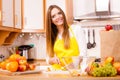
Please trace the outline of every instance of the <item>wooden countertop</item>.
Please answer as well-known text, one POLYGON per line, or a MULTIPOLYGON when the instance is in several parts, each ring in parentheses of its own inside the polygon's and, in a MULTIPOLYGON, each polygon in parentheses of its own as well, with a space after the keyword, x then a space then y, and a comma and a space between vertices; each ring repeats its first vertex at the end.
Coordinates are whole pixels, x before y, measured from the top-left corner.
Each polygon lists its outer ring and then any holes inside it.
MULTIPOLYGON (((42 73, 27 74, 21 75, 13 75, 1 74, 0 72, 0 80, 120 80, 120 76, 112 77, 99 77, 85 76, 80 76, 74 77, 69 74, 63 74, 65 73, 60 74, 56 74, 44 73, 40 72, 42 73)), ((36 64, 41 63, 41 65, 48 65, 44 62, 46 61, 36 61, 33 63, 38 63, 36 64)))
POLYGON ((0 74, 0 80, 120 80, 120 76, 112 77, 99 77, 85 76, 72 77, 71 75, 67 74, 46 74, 38 73, 40 74, 36 73, 38 74, 31 74, 23 75, 19 75, 11 76, 3 74, 0 74))

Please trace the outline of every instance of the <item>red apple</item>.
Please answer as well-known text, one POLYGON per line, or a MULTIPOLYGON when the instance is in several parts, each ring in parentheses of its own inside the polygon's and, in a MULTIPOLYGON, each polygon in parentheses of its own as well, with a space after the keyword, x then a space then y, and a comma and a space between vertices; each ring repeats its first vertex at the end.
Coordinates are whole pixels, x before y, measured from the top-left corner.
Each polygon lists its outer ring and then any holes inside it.
POLYGON ((113 65, 113 67, 115 67, 117 71, 117 74, 120 75, 120 62, 114 62, 113 65))
POLYGON ((108 57, 106 57, 105 62, 106 63, 114 63, 114 57, 110 56, 108 57))
POLYGON ((120 75, 120 67, 118 67, 117 70, 117 74, 120 75))
POLYGON ((18 71, 26 71, 26 65, 19 65, 18 67, 18 71))
POLYGON ((92 75, 92 72, 94 69, 99 67, 99 64, 95 62, 93 62, 88 66, 87 67, 85 70, 85 72, 89 73, 88 74, 88 75, 92 75))
POLYGON ((113 29, 112 25, 106 25, 105 27, 106 31, 108 31, 112 29, 113 29))
POLYGON ((26 68, 28 71, 29 67, 29 63, 26 64, 26 68))
POLYGON ((90 67, 88 65, 85 70, 85 73, 86 71, 89 75, 90 71, 90 67))
POLYGON ((36 66, 34 65, 36 64, 29 64, 29 68, 30 70, 34 70, 36 66))
POLYGON ((27 64, 27 60, 19 60, 18 64, 19 63, 21 65, 26 65, 27 64))
POLYGON ((23 56, 18 57, 16 60, 19 64, 20 59, 21 60, 25 60, 27 59, 23 56))

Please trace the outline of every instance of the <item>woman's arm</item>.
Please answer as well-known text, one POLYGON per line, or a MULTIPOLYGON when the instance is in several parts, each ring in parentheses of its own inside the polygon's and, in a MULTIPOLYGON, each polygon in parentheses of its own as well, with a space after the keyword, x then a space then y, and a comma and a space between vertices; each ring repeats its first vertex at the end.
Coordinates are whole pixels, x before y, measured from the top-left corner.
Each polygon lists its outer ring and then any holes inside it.
POLYGON ((79 46, 80 54, 80 56, 87 56, 87 47, 86 42, 85 33, 83 29, 84 28, 80 28, 82 27, 78 24, 75 24, 71 25, 71 27, 73 31, 79 46))
POLYGON ((55 56, 56 57, 51 57, 47 56, 46 59, 47 64, 52 64, 50 65, 55 64, 60 64, 60 62, 59 58, 55 56))

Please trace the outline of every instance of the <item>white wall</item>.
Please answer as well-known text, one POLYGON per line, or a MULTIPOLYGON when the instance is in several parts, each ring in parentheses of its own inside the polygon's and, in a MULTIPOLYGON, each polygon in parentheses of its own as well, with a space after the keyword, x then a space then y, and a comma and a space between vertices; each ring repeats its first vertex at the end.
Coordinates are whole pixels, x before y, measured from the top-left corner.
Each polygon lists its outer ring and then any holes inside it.
POLYGON ((88 21, 90 20, 86 21, 82 21, 77 23, 78 24, 81 26, 83 27, 81 28, 84 28, 86 36, 87 43, 88 41, 88 28, 90 31, 90 42, 93 43, 93 34, 92 30, 95 29, 95 40, 96 44, 95 48, 87 49, 87 54, 88 56, 92 56, 101 57, 101 49, 100 36, 100 32, 101 30, 105 30, 105 25, 109 24, 112 25, 119 25, 120 23, 120 19, 112 19, 114 20, 110 19, 112 20, 94 20, 88 21))
MULTIPOLYGON (((95 12, 95 2, 94 1, 96 0, 73 0, 73 7, 74 11, 73 9, 74 13, 73 11, 74 17, 76 16, 79 16, 93 12, 95 12)), ((110 0, 111 2, 111 11, 120 12, 120 0, 110 0)), ((101 2, 100 4, 102 4, 101 2)))
POLYGON ((94 3, 94 0, 73 0, 73 4, 74 12, 73 11, 74 16, 78 16, 83 15, 89 13, 96 11, 95 10, 94 5, 95 7, 94 3))
POLYGON ((111 0, 111 11, 119 12, 120 14, 120 0, 111 0))

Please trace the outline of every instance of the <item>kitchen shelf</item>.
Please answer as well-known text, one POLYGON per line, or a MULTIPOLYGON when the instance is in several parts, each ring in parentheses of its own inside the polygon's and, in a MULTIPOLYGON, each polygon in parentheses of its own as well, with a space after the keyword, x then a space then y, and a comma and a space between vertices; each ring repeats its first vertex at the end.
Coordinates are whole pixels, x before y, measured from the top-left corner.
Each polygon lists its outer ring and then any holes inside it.
POLYGON ((2 45, 5 41, 8 36, 9 36, 10 32, 11 31, 0 31, 0 45, 2 45))
POLYGON ((0 45, 11 45, 17 37, 19 34, 19 32, 15 32, 7 31, 0 30, 0 45))
POLYGON ((7 37, 6 38, 3 44, 4 45, 8 45, 12 44, 19 34, 18 32, 10 32, 9 36, 7 37))

